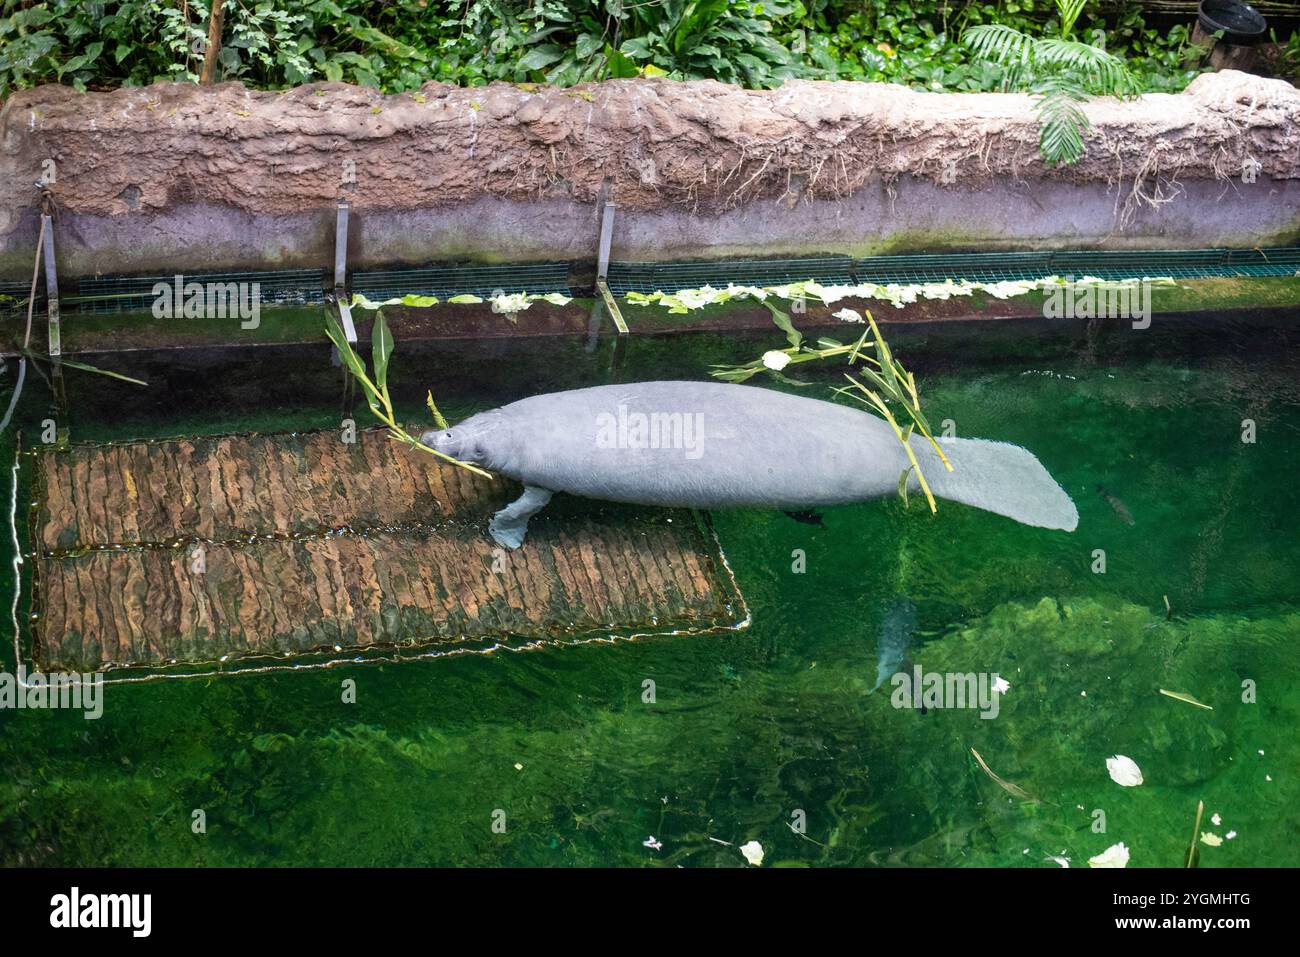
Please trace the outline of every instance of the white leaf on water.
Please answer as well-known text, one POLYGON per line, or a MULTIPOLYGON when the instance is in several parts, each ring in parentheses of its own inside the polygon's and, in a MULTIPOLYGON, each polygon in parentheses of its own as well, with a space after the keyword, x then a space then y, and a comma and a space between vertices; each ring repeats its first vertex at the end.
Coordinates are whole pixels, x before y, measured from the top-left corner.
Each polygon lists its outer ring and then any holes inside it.
POLYGON ((761 866, 763 860, 764 854, 763 848, 757 840, 752 840, 738 848, 749 864, 756 866, 761 866))
POLYGON ((1122 755, 1115 755, 1105 761, 1111 779, 1122 786, 1128 787, 1137 786, 1143 784, 1143 779, 1140 769, 1132 759, 1122 755))
POLYGON ((1129 861, 1129 849, 1121 842, 1110 847, 1103 852, 1089 859, 1089 866, 1095 868, 1126 868, 1129 861))
POLYGON ((789 363, 792 357, 785 352, 773 350, 764 353, 762 359, 764 366, 775 371, 779 371, 785 368, 789 363))

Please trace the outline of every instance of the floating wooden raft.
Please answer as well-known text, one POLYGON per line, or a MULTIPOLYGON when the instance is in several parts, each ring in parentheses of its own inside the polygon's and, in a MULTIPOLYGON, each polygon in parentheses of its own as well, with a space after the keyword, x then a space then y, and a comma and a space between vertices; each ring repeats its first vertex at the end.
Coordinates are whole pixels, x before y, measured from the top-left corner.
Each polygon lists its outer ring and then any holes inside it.
POLYGON ((683 510, 635 509, 559 498, 533 522, 525 547, 512 553, 498 548, 485 531, 491 514, 519 493, 519 486, 500 477, 489 481, 393 442, 381 431, 364 431, 349 445, 335 432, 250 435, 92 445, 36 451, 31 536, 35 551, 33 659, 41 668, 85 671, 130 666, 189 672, 276 666, 359 657, 422 654, 618 634, 708 631, 739 627, 748 616, 705 517, 683 510))

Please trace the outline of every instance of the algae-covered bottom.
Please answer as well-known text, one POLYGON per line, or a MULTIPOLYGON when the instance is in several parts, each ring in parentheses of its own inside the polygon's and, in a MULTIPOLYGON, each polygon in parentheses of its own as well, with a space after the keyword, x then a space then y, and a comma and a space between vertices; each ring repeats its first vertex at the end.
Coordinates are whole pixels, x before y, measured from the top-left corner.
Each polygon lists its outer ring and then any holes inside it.
MULTIPOLYGON (((98 721, 74 712, 0 711, 0 864, 461 864, 746 866, 737 846, 756 839, 768 864, 1056 866, 1055 855, 1076 865, 1122 841, 1135 865, 1181 865, 1200 800, 1207 806, 1201 828, 1223 842, 1201 845, 1201 866, 1298 865, 1300 735, 1299 578, 1300 331, 1293 321, 1159 321, 1145 332, 1117 324, 1019 323, 889 328, 892 346, 917 373, 934 427, 1025 444, 1075 498, 1081 517, 1076 533, 1048 532, 943 501, 933 517, 915 497, 825 510, 822 527, 762 509, 714 513, 716 530, 755 618, 748 632, 312 671, 110 686, 98 721), (887 686, 875 692, 878 632, 900 594, 916 606, 916 639, 908 661, 932 672, 998 672, 1009 684, 994 718, 970 708, 894 708, 887 686), (1137 762, 1145 783, 1123 788, 1108 776, 1106 759, 1119 753, 1137 762), (203 810, 207 831, 194 834, 194 811, 203 810), (1191 695, 1211 710, 1159 693, 1191 695)), ((149 389, 67 373, 73 441, 337 426, 339 374, 321 349, 120 357, 101 363, 150 381, 149 389)), ((391 372, 403 409, 414 420, 430 387, 452 420, 533 392, 609 381, 706 376, 709 363, 746 360, 782 344, 782 335, 632 337, 623 354, 576 339, 419 347, 400 341, 391 372)), ((19 421, 29 447, 51 411, 48 391, 30 374, 19 421)), ((826 395, 839 370, 810 375, 808 394, 826 395)))

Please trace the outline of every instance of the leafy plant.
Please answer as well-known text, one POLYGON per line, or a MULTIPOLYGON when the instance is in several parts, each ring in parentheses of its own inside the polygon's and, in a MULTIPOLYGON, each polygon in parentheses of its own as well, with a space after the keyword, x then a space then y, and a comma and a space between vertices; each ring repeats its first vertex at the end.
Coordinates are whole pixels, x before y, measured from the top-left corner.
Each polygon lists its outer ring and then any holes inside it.
POLYGON ((798 4, 781 2, 731 3, 726 0, 665 0, 660 4, 637 4, 630 6, 630 25, 635 34, 618 48, 632 60, 655 64, 676 79, 713 78, 752 87, 772 87, 791 77, 810 74, 773 35, 774 23, 802 8, 798 4))
POLYGON ((64 82, 80 89, 101 78, 140 83, 170 76, 168 67, 172 62, 164 3, 159 0, 128 0, 110 6, 102 1, 55 0, 35 6, 22 0, 4 0, 0 5, 0 97, 15 89, 43 82, 64 82), (150 33, 156 38, 151 48, 145 42, 150 33), (123 64, 130 55, 132 62, 123 64))
POLYGON ((1074 27, 1088 0, 1056 0, 1059 22, 1057 36, 1034 37, 1001 23, 972 26, 963 34, 963 41, 976 56, 988 59, 1007 68, 1006 89, 1025 89, 1039 96, 1035 109, 1040 121, 1039 150, 1050 165, 1070 165, 1084 156, 1084 138, 1089 120, 1078 104, 1092 95, 1131 96, 1139 92, 1139 84, 1120 58, 1096 46, 1074 39, 1074 27))
MULTIPOLYGON (((368 375, 366 364, 353 349, 335 315, 328 313, 326 317, 326 332, 348 369, 362 387, 370 410, 387 428, 391 438, 472 472, 490 479, 490 473, 425 445, 411 435, 397 423, 393 404, 389 393, 387 375, 395 343, 382 312, 378 311, 375 317, 372 333, 372 361, 374 365, 374 379, 368 375)), ((445 428, 447 424, 428 393, 427 403, 439 428, 445 428)))
MULTIPOLYGON (((364 0, 227 0, 218 79, 236 79, 256 88, 277 88, 322 80, 351 82, 392 92, 413 91, 432 79, 471 87, 497 81, 567 85, 612 77, 667 76, 677 79, 713 78, 753 87, 772 87, 791 77, 895 82, 933 90, 994 90, 1005 86, 1008 68, 991 59, 975 58, 955 38, 978 25, 1000 24, 1022 32, 1035 31, 1045 0, 782 0, 730 3, 713 0, 408 0, 378 4, 364 0)), ((205 49, 210 0, 0 0, 0 96, 42 82, 63 82, 80 89, 146 85, 159 80, 197 81, 205 49)), ((1123 55, 1144 89, 1177 91, 1197 72, 1181 68, 1186 26, 1159 31, 1146 27, 1140 9, 1126 4, 1107 33, 1099 22, 1087 28, 1093 44, 1123 55)))
POLYGON ((1270 38, 1277 48, 1277 58, 1273 68, 1275 75, 1300 85, 1300 30, 1294 31, 1288 40, 1284 43, 1280 41, 1275 30, 1270 30, 1270 38))

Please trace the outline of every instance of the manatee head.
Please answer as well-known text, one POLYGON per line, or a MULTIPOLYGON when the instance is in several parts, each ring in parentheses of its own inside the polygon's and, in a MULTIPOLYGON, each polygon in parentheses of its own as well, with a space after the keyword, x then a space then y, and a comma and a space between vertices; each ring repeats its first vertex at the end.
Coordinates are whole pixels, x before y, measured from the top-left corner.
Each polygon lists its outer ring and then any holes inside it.
POLYGON ((473 416, 452 428, 430 430, 420 434, 421 443, 435 450, 464 462, 475 464, 488 464, 489 451, 485 438, 499 425, 499 415, 494 411, 473 416))

